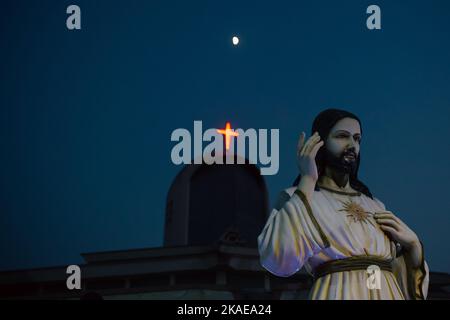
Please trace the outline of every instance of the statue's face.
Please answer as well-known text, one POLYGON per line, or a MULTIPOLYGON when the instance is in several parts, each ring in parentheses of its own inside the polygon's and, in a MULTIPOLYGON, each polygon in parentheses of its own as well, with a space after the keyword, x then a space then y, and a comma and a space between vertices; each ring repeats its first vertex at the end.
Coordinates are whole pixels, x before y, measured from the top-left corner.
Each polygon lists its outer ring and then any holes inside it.
POLYGON ((327 164, 333 166, 338 169, 346 172, 350 172, 354 170, 357 162, 357 158, 360 152, 361 134, 361 129, 358 121, 351 118, 344 118, 337 122, 331 130, 327 139, 326 146, 327 160, 327 164))

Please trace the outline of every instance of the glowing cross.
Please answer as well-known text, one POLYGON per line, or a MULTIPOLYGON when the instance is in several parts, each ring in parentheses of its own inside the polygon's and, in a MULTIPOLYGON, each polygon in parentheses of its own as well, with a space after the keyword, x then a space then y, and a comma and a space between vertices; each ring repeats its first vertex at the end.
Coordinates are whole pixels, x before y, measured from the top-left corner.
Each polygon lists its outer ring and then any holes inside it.
POLYGON ((231 128, 230 122, 228 122, 227 121, 225 130, 221 129, 219 130, 218 128, 217 132, 221 134, 225 135, 225 140, 226 150, 229 150, 231 137, 235 137, 239 136, 239 134, 233 130, 231 128))

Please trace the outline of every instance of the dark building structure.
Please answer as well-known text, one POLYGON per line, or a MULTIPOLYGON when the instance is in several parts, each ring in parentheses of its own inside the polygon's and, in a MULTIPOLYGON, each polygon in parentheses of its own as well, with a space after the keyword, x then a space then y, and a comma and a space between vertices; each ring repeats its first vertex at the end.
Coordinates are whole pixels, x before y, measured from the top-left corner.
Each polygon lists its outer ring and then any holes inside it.
POLYGON ((268 195, 265 182, 257 167, 251 164, 233 165, 188 165, 176 177, 169 191, 167 201, 164 240, 164 246, 189 246, 210 245, 223 238, 240 237, 233 242, 248 247, 256 247, 257 236, 264 226, 268 210, 268 195))
MULTIPOLYGON (((303 270, 288 278, 275 277, 260 266, 256 240, 265 223, 269 210, 266 185, 256 166, 247 163, 242 165, 187 165, 176 177, 168 193, 166 211, 164 247, 156 248, 82 254, 85 263, 80 265, 82 290, 69 290, 66 285, 66 266, 40 269, 0 272, 0 298, 5 299, 278 299, 306 299, 313 279, 303 270)), ((431 272, 429 299, 450 299, 450 274, 431 272)))

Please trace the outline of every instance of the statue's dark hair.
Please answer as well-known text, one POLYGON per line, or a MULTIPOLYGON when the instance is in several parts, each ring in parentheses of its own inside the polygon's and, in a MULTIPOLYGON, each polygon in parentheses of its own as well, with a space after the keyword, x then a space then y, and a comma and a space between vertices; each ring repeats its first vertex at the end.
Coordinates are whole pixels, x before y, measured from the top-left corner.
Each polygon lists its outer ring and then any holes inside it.
MULTIPOLYGON (((362 127, 360 119, 354 114, 344 110, 336 109, 326 109, 317 115, 312 126, 311 134, 318 132, 325 144, 332 127, 340 120, 346 118, 351 118, 357 120, 360 125, 362 134, 362 127)), ((351 187, 371 198, 373 197, 368 187, 358 179, 358 172, 360 163, 361 151, 357 157, 355 170, 350 174, 349 178, 351 187)), ((326 161, 326 151, 325 147, 321 147, 316 156, 316 163, 319 177, 324 174, 326 161)), ((301 177, 300 175, 294 180, 293 186, 297 186, 301 177)), ((316 183, 315 190, 321 190, 316 183)))

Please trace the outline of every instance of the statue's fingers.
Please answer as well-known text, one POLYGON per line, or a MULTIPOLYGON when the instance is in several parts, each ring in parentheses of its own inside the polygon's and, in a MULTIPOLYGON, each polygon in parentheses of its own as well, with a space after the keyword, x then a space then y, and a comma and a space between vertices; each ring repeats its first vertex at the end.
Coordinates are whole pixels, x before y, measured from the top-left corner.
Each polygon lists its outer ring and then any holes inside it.
POLYGON ((387 214, 394 215, 393 212, 386 210, 382 211, 375 212, 378 213, 383 214, 387 214))
POLYGON ((299 137, 297 147, 297 155, 299 155, 304 144, 305 136, 305 132, 302 132, 299 137))
POLYGON ((384 212, 379 212, 375 213, 374 217, 376 218, 391 219, 396 221, 401 224, 403 224, 403 222, 396 216, 390 211, 382 211, 384 212))
POLYGON ((388 233, 390 235, 395 239, 398 239, 400 235, 399 232, 392 227, 384 225, 380 225, 380 228, 384 231, 388 233))
POLYGON ((310 155, 312 149, 315 145, 317 143, 320 141, 320 137, 317 132, 312 136, 310 137, 305 146, 304 155, 310 155))
POLYGON ((315 158, 319 149, 324 145, 324 141, 322 140, 319 141, 319 142, 315 144, 315 145, 311 151, 310 155, 315 158))
POLYGON ((381 225, 388 226, 389 226, 395 229, 395 230, 400 231, 400 226, 397 221, 390 219, 376 219, 377 223, 381 225))
POLYGON ((307 154, 306 152, 313 138, 314 138, 316 134, 313 134, 312 136, 307 139, 302 148, 300 152, 300 155, 303 156, 307 154))
POLYGON ((394 219, 394 216, 391 214, 383 212, 376 212, 374 216, 377 218, 385 218, 394 219))

